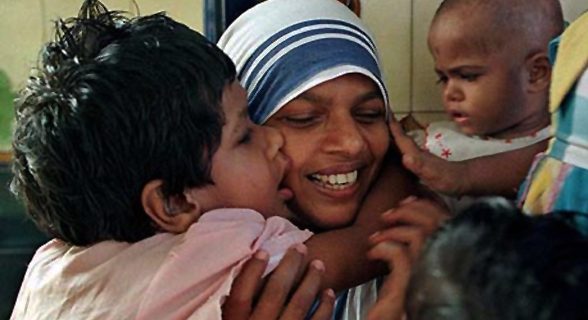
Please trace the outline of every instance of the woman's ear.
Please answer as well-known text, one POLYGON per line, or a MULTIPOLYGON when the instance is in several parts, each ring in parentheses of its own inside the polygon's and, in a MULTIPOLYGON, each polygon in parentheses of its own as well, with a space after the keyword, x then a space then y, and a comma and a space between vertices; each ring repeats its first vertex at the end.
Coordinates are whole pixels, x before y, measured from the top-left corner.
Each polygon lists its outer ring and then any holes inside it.
POLYGON ((202 213, 201 208, 198 203, 193 201, 188 202, 183 194, 172 196, 166 198, 161 191, 162 180, 152 180, 143 187, 141 198, 143 208, 146 213, 157 226, 163 231, 173 233, 183 233, 195 222, 196 222, 202 213))
POLYGON ((543 52, 539 52, 528 57, 526 62, 526 66, 528 74, 528 88, 529 92, 535 93, 545 91, 549 89, 551 79, 551 75, 552 67, 549 60, 547 55, 543 52))

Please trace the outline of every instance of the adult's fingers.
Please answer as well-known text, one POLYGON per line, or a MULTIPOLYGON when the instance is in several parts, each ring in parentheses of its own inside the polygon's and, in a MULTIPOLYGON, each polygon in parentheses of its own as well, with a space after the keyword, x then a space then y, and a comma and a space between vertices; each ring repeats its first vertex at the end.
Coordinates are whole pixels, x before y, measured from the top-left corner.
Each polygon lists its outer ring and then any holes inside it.
POLYGON ((403 164, 411 171, 418 175, 421 170, 420 156, 422 151, 415 142, 412 138, 405 134, 400 124, 396 121, 390 121, 389 125, 390 131, 399 150, 403 156, 403 164))
POLYGON ((378 300, 369 312, 368 317, 369 320, 374 320, 387 319, 398 320, 403 319, 406 290, 409 282, 411 265, 409 256, 404 246, 390 242, 382 242, 375 246, 368 252, 368 256, 373 259, 384 260, 388 265, 391 272, 382 286, 378 295, 378 300))
POLYGON ((388 243, 392 242, 404 246, 408 253, 411 261, 415 262, 418 258, 428 235, 424 233, 423 229, 419 227, 406 225, 407 226, 399 226, 381 231, 372 237, 370 241, 376 243, 375 248, 381 243, 388 243))
POLYGON ((310 320, 328 320, 332 318, 333 311, 336 298, 333 289, 327 289, 323 291, 321 296, 320 303, 317 309, 310 320))
POLYGON ((382 221, 391 226, 398 225, 412 225, 419 226, 427 235, 432 233, 438 229, 450 216, 450 215, 447 209, 433 201, 425 199, 417 199, 415 198, 409 202, 403 201, 397 208, 384 212, 381 216, 382 221))
POLYGON ((272 319, 277 319, 283 310, 289 294, 292 288, 297 284, 299 279, 305 268, 304 260, 307 250, 306 245, 300 244, 289 249, 277 268, 273 271, 266 283, 262 293, 253 311, 251 319, 257 319, 261 320, 272 319))
MULTIPOLYGON (((283 320, 291 320, 304 319, 308 313, 320 290, 321 283, 325 270, 324 263, 319 260, 313 260, 310 264, 302 281, 290 299, 284 312, 281 318, 283 320)), ((323 310, 317 319, 318 319, 322 316, 323 310)))
POLYGON ((223 319, 228 320, 243 320, 248 319, 252 311, 254 300, 263 284, 262 275, 267 265, 269 257, 267 252, 263 251, 258 251, 252 258, 246 262, 234 282, 230 293, 222 307, 223 319))

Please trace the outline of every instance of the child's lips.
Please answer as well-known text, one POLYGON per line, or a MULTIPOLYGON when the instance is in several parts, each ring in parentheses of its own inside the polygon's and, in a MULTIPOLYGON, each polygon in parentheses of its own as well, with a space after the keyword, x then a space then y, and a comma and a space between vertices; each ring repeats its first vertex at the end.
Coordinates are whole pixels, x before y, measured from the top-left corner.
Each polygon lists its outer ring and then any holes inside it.
POLYGON ((278 192, 279 196, 285 201, 291 200, 294 196, 294 195, 293 191, 289 188, 285 187, 283 187, 278 190, 278 192))
POLYGON ((465 124, 468 120, 468 116, 465 114, 460 112, 454 111, 455 112, 451 112, 450 114, 454 122, 458 124, 465 124))

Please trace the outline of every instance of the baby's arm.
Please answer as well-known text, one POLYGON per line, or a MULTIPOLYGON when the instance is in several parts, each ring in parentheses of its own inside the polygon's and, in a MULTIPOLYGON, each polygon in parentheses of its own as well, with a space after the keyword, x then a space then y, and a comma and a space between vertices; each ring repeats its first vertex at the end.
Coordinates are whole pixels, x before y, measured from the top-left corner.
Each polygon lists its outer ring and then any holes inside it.
POLYGON ((351 226, 314 235, 306 243, 309 249, 308 259, 320 259, 325 263, 326 271, 324 278, 324 288, 332 288, 337 291, 358 285, 386 272, 386 267, 384 263, 368 260, 366 253, 371 247, 369 236, 383 227, 380 217, 381 213, 388 209, 396 206, 403 199, 410 195, 417 194, 420 190, 417 181, 408 171, 403 169, 398 159, 386 159, 380 176, 372 187, 361 208, 356 221, 351 226))
POLYGON ((405 134, 397 123, 392 123, 390 127, 396 142, 403 155, 402 161, 406 168, 418 176, 425 185, 438 192, 450 195, 500 195, 508 197, 515 197, 518 187, 526 175, 536 154, 545 150, 548 141, 543 141, 524 148, 463 161, 450 162, 422 150, 405 134))

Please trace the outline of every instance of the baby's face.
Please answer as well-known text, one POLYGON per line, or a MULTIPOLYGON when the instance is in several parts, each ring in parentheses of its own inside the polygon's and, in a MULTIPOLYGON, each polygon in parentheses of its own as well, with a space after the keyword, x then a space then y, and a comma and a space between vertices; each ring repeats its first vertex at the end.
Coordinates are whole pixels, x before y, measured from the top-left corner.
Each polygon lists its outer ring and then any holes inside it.
POLYGON ((510 138, 519 136, 532 113, 527 107, 526 83, 528 75, 526 71, 525 58, 518 54, 519 50, 506 44, 502 49, 491 48, 491 43, 484 43, 483 33, 478 30, 474 18, 466 19, 455 14, 446 13, 433 23, 427 40, 435 63, 435 71, 438 75, 445 111, 464 133, 470 135, 491 136, 497 138, 510 138))
POLYGON ((237 81, 224 88, 222 102, 225 118, 220 146, 212 157, 212 165, 211 176, 214 183, 190 192, 199 200, 204 212, 214 209, 229 207, 254 209, 266 217, 279 215, 290 219, 290 212, 284 203, 292 197, 292 191, 281 186, 282 180, 290 165, 290 161, 281 151, 284 141, 278 130, 255 125, 250 119, 247 110, 246 92, 237 81))

